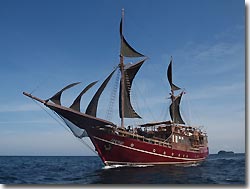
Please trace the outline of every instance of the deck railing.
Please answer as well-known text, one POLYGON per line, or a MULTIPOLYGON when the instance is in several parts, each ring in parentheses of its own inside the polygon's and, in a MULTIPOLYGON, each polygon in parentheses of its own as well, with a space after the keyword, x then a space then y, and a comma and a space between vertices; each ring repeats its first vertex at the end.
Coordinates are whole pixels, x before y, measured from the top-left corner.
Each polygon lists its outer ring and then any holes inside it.
POLYGON ((128 136, 135 139, 146 142, 157 145, 168 146, 166 147, 172 148, 172 145, 164 140, 162 141, 151 138, 148 138, 140 135, 136 133, 123 130, 119 129, 116 130, 118 135, 123 136, 128 136))

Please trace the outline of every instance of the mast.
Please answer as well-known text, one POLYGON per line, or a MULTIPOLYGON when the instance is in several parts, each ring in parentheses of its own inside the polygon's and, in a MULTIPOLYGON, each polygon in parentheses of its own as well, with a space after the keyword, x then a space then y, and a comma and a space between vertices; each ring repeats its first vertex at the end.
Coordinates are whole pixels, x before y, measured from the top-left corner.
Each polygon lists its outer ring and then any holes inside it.
MULTIPOLYGON (((119 63, 121 74, 121 127, 124 128, 124 57, 121 53, 121 50, 120 53, 120 65, 119 63)), ((122 24, 124 20, 124 9, 122 9, 122 24)), ((122 35, 121 36, 121 46, 122 48, 123 39, 123 35, 122 35)), ((122 28, 121 29, 121 34, 122 34, 122 28)))
MULTIPOLYGON (((170 87, 171 89, 171 94, 170 92, 171 98, 172 104, 173 104, 172 108, 172 112, 174 112, 175 107, 174 104, 175 96, 174 95, 174 91, 172 87, 170 87)), ((170 59, 171 65, 173 61, 172 55, 171 57, 171 61, 170 59)), ((175 125, 174 119, 175 121, 174 117, 174 113, 173 115, 173 124, 175 125)), ((171 74, 172 72, 172 65, 171 67, 171 74)), ((172 78, 172 75, 171 76, 172 78)))
POLYGON ((172 55, 171 57, 170 64, 169 64, 167 72, 168 80, 170 85, 171 91, 170 95, 172 96, 170 97, 172 102, 169 109, 170 111, 170 115, 172 119, 174 124, 185 124, 185 123, 182 118, 180 112, 180 104, 183 93, 183 90, 179 95, 175 96, 174 92, 175 90, 179 90, 182 89, 172 83, 172 55))
POLYGON ((120 24, 120 35, 121 39, 120 56, 120 61, 119 66, 121 74, 120 84, 119 105, 119 113, 121 120, 121 127, 124 128, 124 118, 141 118, 135 111, 132 106, 131 104, 130 97, 130 92, 132 85, 133 80, 139 69, 146 59, 139 61, 139 62, 127 65, 124 64, 124 57, 132 58, 137 57, 145 57, 144 55, 138 52, 132 47, 129 44, 125 39, 123 35, 123 25, 124 13, 124 9, 122 9, 122 16, 120 24))

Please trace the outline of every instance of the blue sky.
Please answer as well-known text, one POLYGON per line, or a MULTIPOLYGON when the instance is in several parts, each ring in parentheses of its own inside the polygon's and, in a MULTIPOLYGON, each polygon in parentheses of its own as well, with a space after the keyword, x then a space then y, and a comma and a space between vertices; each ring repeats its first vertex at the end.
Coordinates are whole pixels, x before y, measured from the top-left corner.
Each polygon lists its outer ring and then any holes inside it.
MULTIPOLYGON (((32 0, 14 1, 1 0, 0 5, 0 84, 1 88, 0 109, 0 155, 93 155, 94 153, 77 140, 63 127, 34 102, 22 95, 23 91, 31 92, 40 98, 47 99, 69 83, 80 81, 83 83, 66 92, 62 96, 62 103, 68 106, 85 86, 95 80, 103 80, 119 62, 119 24, 121 16, 121 9, 125 8, 124 34, 127 40, 135 49, 149 57, 135 78, 132 95, 136 99, 134 103, 136 111, 143 117, 143 121, 152 121, 169 119, 167 110, 169 103, 168 97, 169 87, 166 77, 166 70, 171 56, 173 56, 173 80, 175 84, 185 89, 188 93, 183 97, 182 106, 182 114, 187 123, 203 127, 208 133, 210 152, 215 153, 222 149, 240 152, 245 152, 245 2, 241 0, 178 0, 174 1, 166 0, 130 0, 122 1, 112 0, 106 1, 96 0, 52 1, 44 0, 30 1, 32 0)), ((106 90, 101 97, 98 112, 99 117, 105 118, 109 100, 110 91, 106 90)), ((82 99, 82 106, 83 111, 100 83, 94 87, 82 99)), ((120 123, 117 119, 116 107, 114 107, 113 122, 120 123)), ((116 75, 111 82, 107 89, 112 89, 116 75)), ((54 114, 46 109, 54 118, 54 114)))

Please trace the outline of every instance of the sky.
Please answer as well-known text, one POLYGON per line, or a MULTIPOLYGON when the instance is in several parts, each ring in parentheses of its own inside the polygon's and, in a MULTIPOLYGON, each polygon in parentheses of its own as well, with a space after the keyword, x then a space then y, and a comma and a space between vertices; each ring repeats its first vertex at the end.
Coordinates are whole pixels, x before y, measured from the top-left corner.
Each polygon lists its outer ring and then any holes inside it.
MULTIPOLYGON (((47 99, 68 84, 78 81, 82 83, 62 94, 62 104, 68 107, 85 86, 94 81, 99 80, 98 84, 91 89, 82 99, 81 109, 84 111, 95 92, 105 78, 119 62, 120 39, 119 34, 119 26, 122 8, 126 9, 125 14, 123 31, 126 39, 135 49, 149 58, 144 64, 138 73, 133 83, 132 94, 134 108, 143 119, 139 120, 133 120, 133 122, 159 121, 169 119, 168 107, 170 103, 168 98, 170 90, 166 75, 166 71, 171 55, 173 59, 173 82, 178 86, 185 89, 186 93, 182 99, 181 110, 184 120, 189 124, 203 128, 207 132, 210 152, 215 154, 220 150, 231 150, 237 153, 245 152, 246 129, 245 124, 245 84, 246 80, 245 71, 245 2, 241 0, 159 0, 155 1, 151 0, 111 0, 107 1, 101 0, 76 0, 72 1, 66 0, 22 0, 0 0, 0 84, 1 88, 0 109, 0 155, 96 155, 92 150, 72 135, 59 121, 54 113, 24 96, 21 92, 25 91, 43 99, 47 99)), ((98 109, 98 117, 105 118, 109 105, 109 98, 112 93, 116 79, 116 73, 101 98, 98 109)), ((119 124, 117 107, 113 106, 112 122, 119 124)), ((84 141, 92 148, 89 139, 85 137, 84 141)), ((133 60, 125 59, 126 63, 133 60)), ((130 123, 131 119, 124 122, 130 123)))

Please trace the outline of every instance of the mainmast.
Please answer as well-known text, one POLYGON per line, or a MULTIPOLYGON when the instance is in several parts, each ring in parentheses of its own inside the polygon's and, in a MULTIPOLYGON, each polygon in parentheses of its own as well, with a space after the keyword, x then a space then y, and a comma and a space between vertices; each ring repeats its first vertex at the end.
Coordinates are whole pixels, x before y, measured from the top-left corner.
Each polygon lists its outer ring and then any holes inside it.
POLYGON ((125 65, 124 62, 124 57, 132 58, 139 57, 145 57, 144 55, 138 52, 130 46, 123 36, 123 25, 124 13, 124 9, 122 9, 122 16, 120 24, 120 36, 121 40, 120 57, 120 61, 119 65, 121 74, 120 86, 119 105, 119 112, 121 120, 121 127, 124 127, 124 118, 141 118, 135 111, 132 106, 131 104, 130 97, 130 92, 132 85, 133 80, 138 71, 146 59, 141 60, 138 62, 125 65))
MULTIPOLYGON (((125 128, 124 127, 124 87, 125 89, 124 84, 124 57, 121 52, 120 50, 120 65, 119 63, 121 74, 121 127, 125 128)), ((120 28, 121 36, 120 34, 121 40, 121 49, 123 45, 122 46, 123 40, 123 31, 122 27, 120 28)), ((122 22, 121 20, 122 24, 124 20, 124 9, 122 9, 122 22)))

